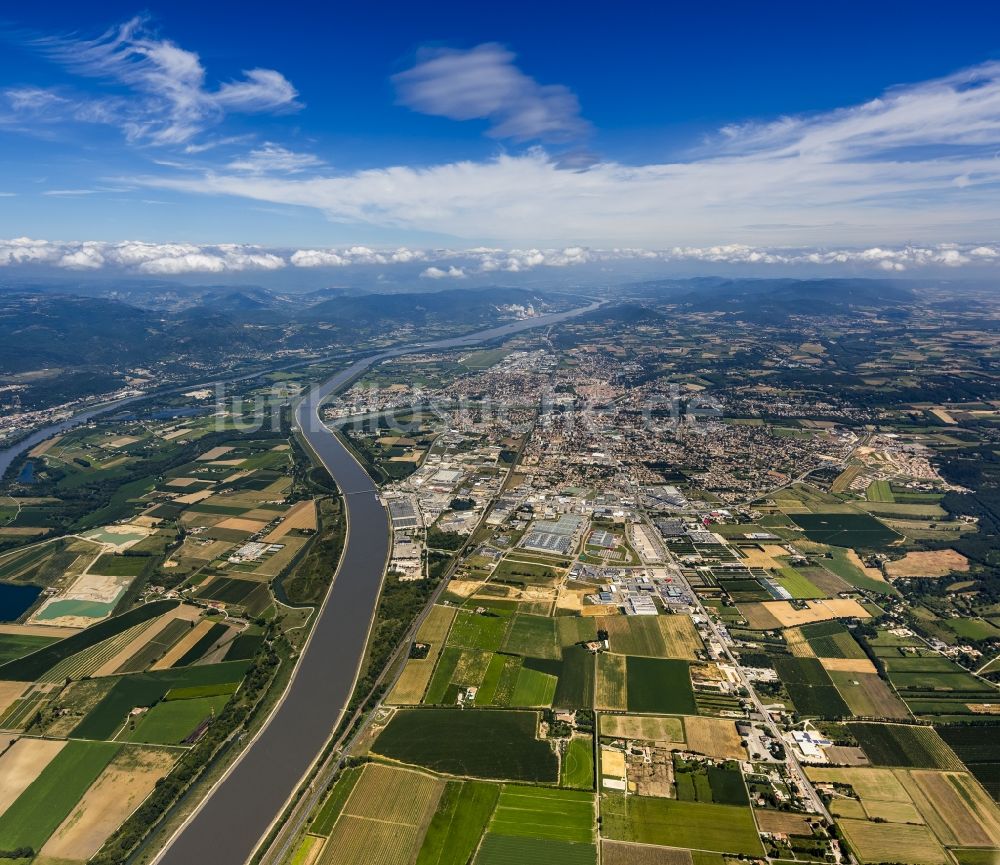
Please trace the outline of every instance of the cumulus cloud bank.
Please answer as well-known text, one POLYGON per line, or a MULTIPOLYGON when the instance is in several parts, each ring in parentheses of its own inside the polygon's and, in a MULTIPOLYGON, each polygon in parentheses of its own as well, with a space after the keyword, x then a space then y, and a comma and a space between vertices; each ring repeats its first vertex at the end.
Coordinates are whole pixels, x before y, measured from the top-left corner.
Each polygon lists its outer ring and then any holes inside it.
POLYGON ((79 271, 113 270, 154 275, 271 271, 286 267, 339 269, 351 267, 388 268, 404 266, 422 267, 418 276, 430 280, 462 279, 474 275, 526 273, 541 268, 568 268, 584 265, 610 266, 618 262, 676 263, 697 262, 708 264, 758 266, 764 269, 786 266, 826 268, 851 267, 855 269, 896 273, 929 268, 1000 267, 1000 244, 947 244, 882 247, 822 249, 809 248, 781 249, 732 244, 700 247, 690 246, 659 250, 636 248, 598 249, 583 247, 508 249, 491 248, 415 250, 403 247, 392 250, 380 250, 364 246, 324 249, 279 250, 238 244, 204 245, 181 243, 62 241, 17 238, 0 241, 0 268, 39 265, 79 271))
POLYGON ((111 243, 91 241, 65 242, 18 238, 0 241, 0 267, 33 264, 83 271, 113 268, 153 275, 175 275, 194 272, 215 273, 256 270, 277 270, 287 265, 284 257, 254 247, 235 245, 204 246, 189 244, 159 244, 134 241, 111 243))

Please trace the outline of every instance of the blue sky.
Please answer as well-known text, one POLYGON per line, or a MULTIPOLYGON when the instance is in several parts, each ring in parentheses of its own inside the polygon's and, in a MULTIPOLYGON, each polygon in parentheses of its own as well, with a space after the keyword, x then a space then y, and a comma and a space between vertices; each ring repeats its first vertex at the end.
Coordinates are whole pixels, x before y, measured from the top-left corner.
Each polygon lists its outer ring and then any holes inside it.
POLYGON ((118 267, 152 273, 368 263, 387 249, 425 250, 431 278, 654 254, 691 261, 861 266, 897 271, 928 266, 987 265, 1000 255, 992 245, 1000 227, 1000 6, 987 2, 949 4, 947 16, 923 14, 912 4, 705 4, 706 9, 626 2, 592 12, 546 4, 342 4, 278 9, 271 3, 72 4, 52 2, 0 22, 0 237, 34 239, 0 247, 0 263, 40 262, 70 268, 118 267))

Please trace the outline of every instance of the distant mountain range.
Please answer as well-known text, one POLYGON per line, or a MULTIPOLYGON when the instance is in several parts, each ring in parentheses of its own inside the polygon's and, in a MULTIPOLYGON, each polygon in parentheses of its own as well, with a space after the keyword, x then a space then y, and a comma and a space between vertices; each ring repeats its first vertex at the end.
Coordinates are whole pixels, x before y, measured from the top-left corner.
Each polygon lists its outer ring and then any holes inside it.
POLYGON ((634 298, 645 298, 675 305, 680 310, 695 312, 719 312, 731 317, 751 321, 774 321, 796 316, 806 317, 852 315, 866 310, 893 317, 905 316, 915 297, 914 289, 897 281, 866 279, 745 279, 733 280, 709 277, 684 280, 666 280, 647 282, 627 286, 624 291, 634 298))
POLYGON ((210 370, 246 357, 287 349, 336 350, 336 346, 353 347, 365 339, 405 328, 418 341, 425 333, 467 332, 509 320, 517 308, 533 307, 539 312, 578 305, 584 301, 567 294, 549 298, 528 289, 506 288, 391 294, 347 295, 331 289, 299 295, 276 294, 258 287, 192 289, 144 284, 141 289, 108 287, 107 295, 127 295, 133 303, 116 296, 84 296, 50 290, 0 291, 0 385, 19 384, 22 405, 34 405, 32 393, 44 391, 48 402, 55 385, 50 376, 86 373, 105 390, 125 381, 121 374, 127 370, 156 365, 175 372, 188 368, 210 370))

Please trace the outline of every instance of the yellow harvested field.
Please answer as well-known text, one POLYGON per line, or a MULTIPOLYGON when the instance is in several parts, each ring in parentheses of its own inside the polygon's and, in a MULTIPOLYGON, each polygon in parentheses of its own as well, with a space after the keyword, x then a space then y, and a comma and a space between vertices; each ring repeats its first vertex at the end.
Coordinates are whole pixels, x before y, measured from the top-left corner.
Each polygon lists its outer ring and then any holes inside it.
POLYGON ((846 819, 839 821, 839 825, 862 863, 905 862, 915 865, 946 865, 951 861, 944 850, 926 826, 888 823, 877 823, 863 820, 846 819))
POLYGON ((280 542, 284 545, 282 549, 272 554, 264 561, 258 564, 254 572, 247 577, 254 579, 268 579, 278 576, 292 561, 309 540, 307 538, 291 537, 286 537, 280 542))
POLYGON ((788 628, 784 634, 788 648, 792 655, 798 657, 815 657, 814 651, 799 628, 788 628))
POLYGON ((222 480, 222 484, 229 484, 241 479, 254 473, 254 470, 242 470, 232 473, 222 480))
POLYGON ((329 865, 406 865, 411 861, 419 839, 425 831, 436 808, 444 788, 444 781, 419 772, 377 764, 370 763, 365 766, 357 783, 348 798, 329 838, 320 861, 329 865))
POLYGON ((908 803, 912 800, 892 769, 863 767, 831 768, 805 766, 808 777, 815 782, 834 782, 850 785, 863 802, 870 800, 908 803))
POLYGON ((751 568, 760 568, 777 569, 783 566, 777 559, 777 557, 788 556, 788 551, 781 546, 769 545, 755 545, 739 548, 745 557, 741 563, 751 568))
POLYGON ((195 625, 188 634, 184 635, 159 661, 152 665, 151 670, 159 670, 169 668, 193 647, 211 628, 213 624, 210 620, 203 620, 195 625))
POLYGON ((222 521, 217 524, 217 528, 255 533, 260 531, 266 527, 267 523, 259 521, 236 517, 232 517, 222 521))
POLYGON ((594 605, 585 605, 580 608, 580 615, 584 617, 591 617, 610 616, 618 613, 618 609, 615 605, 601 604, 594 605))
POLYGON ((234 458, 236 459, 214 460, 210 461, 209 465, 216 466, 238 466, 246 462, 245 458, 234 458))
POLYGON ((10 806, 65 746, 66 741, 20 738, 0 756, 0 815, 10 806))
POLYGON ((166 749, 127 747, 116 755, 40 850, 42 857, 80 861, 87 861, 101 848, 106 840, 149 795, 158 781, 169 772, 176 758, 176 753, 166 749))
POLYGON ((161 437, 166 440, 171 441, 192 432, 192 428, 181 428, 165 433, 161 434, 161 437))
POLYGON ((933 551, 909 552, 902 559, 886 563, 885 567, 889 577, 900 578, 931 578, 945 576, 953 572, 967 572, 970 566, 969 561, 965 556, 952 549, 933 551))
POLYGON ((412 705, 420 703, 430 681, 436 661, 442 649, 449 630, 457 612, 456 608, 434 605, 419 629, 415 640, 430 645, 427 657, 421 659, 409 658, 387 701, 391 704, 412 705))
POLYGON ((169 487, 184 488, 200 482, 200 479, 188 477, 180 477, 178 478, 174 478, 166 482, 165 486, 169 487))
POLYGON ((264 538, 264 542, 271 543, 276 542, 283 538, 292 530, 317 530, 317 518, 315 502, 311 499, 299 503, 292 507, 285 515, 279 525, 264 538))
POLYGON ((174 503, 185 504, 195 504, 211 497, 213 493, 211 489, 206 489, 187 494, 178 496, 173 499, 174 503))
POLYGON ((140 441, 140 437, 130 436, 123 436, 106 443, 106 446, 114 448, 121 448, 140 441))
POLYGON ((869 659, 865 658, 851 659, 853 658, 822 658, 820 661, 825 670, 832 671, 836 671, 858 673, 877 673, 875 666, 869 659))
POLYGON ((30 537, 36 535, 45 534, 52 529, 45 527, 19 526, 17 527, 0 527, 0 536, 15 537, 30 537))
POLYGON ((747 608, 762 608, 765 614, 777 621, 781 627, 789 627, 840 618, 854 618, 867 619, 871 616, 857 600, 835 598, 816 601, 805 601, 805 609, 796 609, 789 601, 770 601, 741 605, 740 609, 746 615, 747 608))
POLYGON ((696 716, 685 716, 684 725, 688 749, 716 759, 726 759, 743 760, 747 759, 747 753, 741 744, 741 738, 738 733, 734 721, 728 719, 696 716))
POLYGON ((885 578, 881 569, 867 566, 855 550, 848 548, 846 552, 845 557, 849 562, 864 573, 867 577, 885 582, 885 578))
POLYGON ((625 755, 623 751, 613 748, 602 746, 600 751, 601 765, 601 776, 620 778, 626 777, 626 764, 625 755))
POLYGON ((24 682, 6 681, 0 680, 0 716, 29 688, 29 683, 24 682))
POLYGON ((801 814, 761 809, 753 811, 759 829, 764 832, 790 835, 794 834, 808 836, 812 834, 811 825, 805 814, 801 814))
POLYGON ((863 807, 869 818, 874 819, 879 819, 895 823, 904 823, 923 824, 925 821, 916 807, 912 802, 883 802, 872 800, 865 803, 863 807))
POLYGON ((213 461, 233 450, 234 447, 220 446, 211 449, 200 455, 197 459, 199 461, 213 461))
POLYGON ((600 718, 600 731, 602 736, 650 741, 674 743, 684 745, 686 742, 684 725, 680 717, 668 716, 653 716, 602 714, 600 718))
POLYGON ((5 623, 0 625, 0 634, 31 636, 44 636, 60 638, 69 637, 82 629, 47 625, 36 625, 5 623))
POLYGON ((694 660, 698 658, 697 651, 705 647, 689 615, 661 615, 656 618, 658 625, 666 646, 665 657, 680 659, 694 660))
POLYGON ((50 449, 62 439, 64 435, 57 435, 37 445, 29 451, 28 456, 34 458, 42 456, 47 453, 50 449))
POLYGON ((935 407, 930 409, 931 413, 944 423, 948 425, 957 425, 958 421, 943 407, 935 407))
POLYGON ((970 774, 962 772, 944 772, 928 770, 896 770, 897 777, 911 792, 913 801, 928 825, 946 846, 1000 847, 1000 810, 970 774))

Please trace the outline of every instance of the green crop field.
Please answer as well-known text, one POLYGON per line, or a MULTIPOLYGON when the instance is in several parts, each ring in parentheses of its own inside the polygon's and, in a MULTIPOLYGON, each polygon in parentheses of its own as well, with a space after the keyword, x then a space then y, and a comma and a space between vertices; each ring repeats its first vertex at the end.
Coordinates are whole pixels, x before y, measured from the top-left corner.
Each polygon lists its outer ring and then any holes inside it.
POLYGON ((589 844, 578 844, 559 841, 498 835, 486 834, 474 865, 526 865, 526 863, 546 863, 546 865, 595 865, 597 858, 595 845, 589 844))
POLYGON ((484 778, 553 782, 557 780, 558 760, 548 742, 536 739, 538 717, 534 711, 472 710, 447 707, 398 711, 375 741, 372 751, 392 759, 425 767, 438 772, 484 778))
POLYGON ((815 599, 828 596, 800 572, 789 566, 781 568, 778 574, 777 581, 794 599, 815 599))
POLYGON ((102 554, 90 568, 90 573, 108 576, 138 576, 146 564, 150 563, 150 558, 145 556, 133 556, 102 554))
POLYGON ((510 617, 491 611, 481 614, 466 610, 459 610, 456 616, 447 640, 447 645, 492 651, 496 651, 500 649, 510 622, 510 617))
POLYGON ((503 644, 503 651, 528 656, 557 660, 562 658, 556 632, 555 620, 550 617, 518 614, 515 618, 503 644))
POLYGON ((551 706, 556 692, 558 677, 522 666, 517 679, 510 705, 517 707, 546 707, 551 706))
POLYGON ((648 658, 629 656, 626 662, 626 688, 628 711, 638 713, 696 715, 698 712, 691 683, 688 662, 680 660, 648 658))
POLYGON ((180 744, 204 721, 219 714, 230 698, 229 694, 194 698, 164 701, 157 704, 137 720, 134 730, 129 730, 122 738, 127 741, 150 744, 180 744))
POLYGON ((329 835, 347 800, 358 781, 362 772, 362 767, 352 767, 344 770, 313 819, 308 831, 325 836, 329 835))
POLYGON ((867 657, 864 651, 856 641, 848 629, 840 622, 836 620, 822 622, 804 625, 800 628, 808 643, 818 657, 823 658, 846 658, 863 659, 867 657))
POLYGON ((485 782, 467 781, 463 782, 449 781, 429 826, 417 858, 416 865, 466 865, 476 849, 499 798, 501 786, 485 782))
POLYGON ((600 624, 609 631, 610 650, 618 654, 661 658, 666 656, 666 644, 660 628, 659 617, 651 616, 619 616, 601 619, 600 624))
POLYGON ((129 713, 134 707, 151 706, 159 701, 172 689, 204 685, 229 683, 242 680, 248 665, 244 660, 211 665, 148 672, 121 677, 107 696, 89 713, 82 720, 72 732, 72 738, 93 739, 107 739, 112 737, 124 724, 129 713))
POLYGON ((558 708, 589 708, 593 705, 595 672, 595 660, 593 655, 582 647, 570 646, 562 650, 562 669, 553 703, 558 708))
POLYGON ((826 717, 842 717, 850 714, 850 710, 819 660, 815 658, 790 657, 776 659, 775 667, 800 715, 826 717))
POLYGON ((809 513, 807 514, 790 514, 791 519, 803 530, 808 539, 817 542, 836 546, 867 549, 884 549, 900 538, 898 534, 870 515, 859 513, 809 513))
POLYGON ((37 851, 65 818, 94 781, 123 746, 119 744, 70 741, 66 745, 29 786, 0 817, 0 849, 13 850, 22 847, 30 847, 37 851))
POLYGON ((51 637, 16 634, 0 634, 0 664, 19 658, 43 648, 51 643, 55 642, 55 638, 51 637))
MULTIPOLYGON (((511 705, 515 687, 520 673, 522 661, 520 657, 510 655, 494 654, 490 661, 476 697, 476 705, 485 706, 491 705, 505 707, 511 705)), ((432 702, 429 698, 426 702, 432 702)))
POLYGON ((963 766, 948 746, 932 728, 919 726, 859 723, 846 725, 874 766, 884 766, 937 769, 961 771, 963 766))
POLYGON ((490 834, 537 838, 587 844, 593 840, 595 817, 593 793, 548 788, 505 785, 502 790, 489 827, 490 834))
POLYGON ((751 810, 747 807, 613 794, 605 794, 601 800, 602 835, 610 839, 676 847, 683 847, 760 857, 763 852, 751 810))
POLYGON ((890 503, 895 501, 890 482, 886 480, 876 480, 871 483, 866 492, 866 497, 869 502, 885 502, 890 503))
POLYGON ((568 742, 561 762, 561 785, 564 787, 583 790, 592 790, 594 786, 594 761, 593 742, 591 738, 575 737, 568 742))

